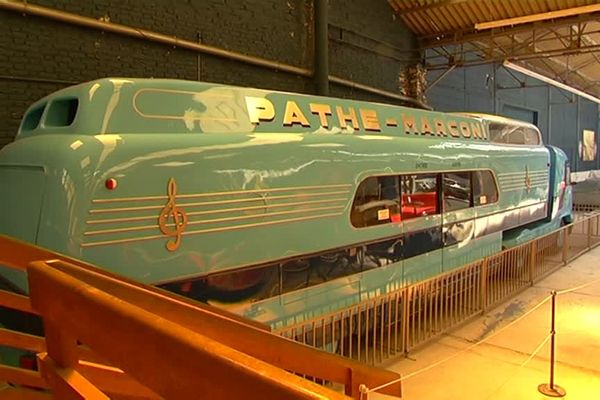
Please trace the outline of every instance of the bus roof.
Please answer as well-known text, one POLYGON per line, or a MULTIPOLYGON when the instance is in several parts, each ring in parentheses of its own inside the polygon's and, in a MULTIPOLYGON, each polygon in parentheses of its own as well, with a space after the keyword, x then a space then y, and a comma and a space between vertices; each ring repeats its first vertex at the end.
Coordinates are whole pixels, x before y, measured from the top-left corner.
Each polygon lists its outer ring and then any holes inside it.
POLYGON ((30 107, 23 118, 18 137, 47 133, 100 134, 149 133, 291 133, 383 135, 421 137, 447 137, 454 140, 488 141, 487 128, 479 116, 450 114, 383 104, 240 87, 180 80, 159 79, 104 78, 63 89, 43 98, 30 107))
POLYGON ((468 112, 453 112, 453 114, 465 116, 473 118, 477 118, 481 120, 485 121, 489 123, 494 123, 514 125, 530 127, 536 129, 538 129, 536 125, 525 121, 513 119, 502 116, 484 113, 468 112))

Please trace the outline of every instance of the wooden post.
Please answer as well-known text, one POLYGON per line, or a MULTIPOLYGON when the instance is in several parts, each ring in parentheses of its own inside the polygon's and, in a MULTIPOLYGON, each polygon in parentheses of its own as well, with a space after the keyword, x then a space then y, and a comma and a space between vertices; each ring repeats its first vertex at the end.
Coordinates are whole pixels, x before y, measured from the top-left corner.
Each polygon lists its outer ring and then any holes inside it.
POLYGON ((411 290, 410 292, 410 287, 407 287, 402 290, 402 302, 403 300, 402 307, 402 346, 405 357, 408 355, 408 351, 409 345, 408 341, 409 315, 409 305, 411 290))
POLYGON ((569 226, 565 226, 562 230, 563 234, 563 241, 562 258, 563 264, 566 265, 567 263, 568 258, 569 242, 569 236, 568 229, 569 231, 569 226))
POLYGON ((480 302, 482 314, 485 313, 487 305, 487 285, 488 269, 488 265, 489 259, 487 257, 483 259, 480 269, 480 302))
POLYGON ((528 277, 530 286, 533 286, 534 280, 534 273, 537 260, 536 258, 537 254, 537 240, 535 240, 531 242, 530 247, 529 268, 529 275, 528 277))
POLYGON ((591 217, 587 219, 587 244, 588 250, 591 249, 591 231, 592 225, 591 223, 592 219, 591 217))

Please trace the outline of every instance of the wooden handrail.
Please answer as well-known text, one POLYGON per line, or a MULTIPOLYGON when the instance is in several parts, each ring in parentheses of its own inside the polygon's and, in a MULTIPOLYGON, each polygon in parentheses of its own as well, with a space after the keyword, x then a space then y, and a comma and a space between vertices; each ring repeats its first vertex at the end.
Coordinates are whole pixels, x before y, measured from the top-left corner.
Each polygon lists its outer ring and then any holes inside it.
MULTIPOLYGON (((20 269, 24 264, 37 260, 52 260, 44 264, 71 276, 99 290, 109 293, 114 297, 190 330, 197 332, 220 343, 280 368, 301 374, 318 377, 324 380, 343 383, 347 394, 357 395, 360 383, 373 387, 398 378, 399 374, 370 366, 299 344, 291 340, 268 333, 270 329, 265 325, 244 319, 234 314, 195 302, 168 292, 121 277, 83 262, 0 235, 0 262, 20 269)), ((401 396, 401 384, 385 388, 382 392, 390 395, 401 396)), ((80 358, 90 359, 82 355, 80 348, 80 358)))
POLYGON ((50 382, 57 394, 74 395, 84 392, 92 393, 95 387, 79 373, 73 359, 78 340, 84 343, 157 394, 166 398, 196 398, 315 399, 341 399, 345 396, 282 370, 136 306, 123 301, 105 292, 49 266, 42 262, 33 262, 28 269, 32 304, 41 314, 45 322, 48 357, 41 360, 43 374, 50 382), (103 329, 109 329, 106 334, 98 334, 103 329))
POLYGON ((40 352, 45 351, 45 342, 43 337, 28 334, 20 332, 13 331, 8 329, 0 328, 0 345, 8 346, 10 347, 22 349, 34 352, 40 352))
MULTIPOLYGON (((107 277, 112 277, 133 287, 141 288, 147 292, 154 293, 162 297, 166 293, 162 290, 148 285, 141 284, 133 280, 117 275, 93 265, 71 257, 55 252, 0 234, 0 264, 18 270, 26 271, 28 265, 33 261, 48 260, 61 260, 86 270, 91 271, 95 271, 107 277)), ((225 318, 233 320, 245 325, 251 325, 264 330, 270 330, 270 327, 264 324, 241 317, 231 312, 213 307, 179 296, 179 303, 186 303, 191 307, 195 309, 204 309, 214 314, 218 314, 225 318)), ((25 301, 21 298, 21 303, 18 303, 18 298, 15 298, 16 304, 26 307, 25 301)), ((8 292, 0 291, 0 296, 8 292)), ((26 312, 26 309, 16 308, 26 312)), ((3 299, 0 297, 0 303, 3 299)))
POLYGON ((47 391, 40 391, 35 389, 31 389, 22 387, 9 387, 2 389, 1 396, 2 400, 51 400, 55 399, 52 394, 47 391))
POLYGON ((10 292, 4 290, 0 290, 0 304, 6 307, 25 312, 35 314, 37 313, 31 306, 30 302, 28 297, 18 294, 10 292))
POLYGON ((0 365, 0 375, 5 380, 12 383, 31 387, 44 388, 49 388, 48 384, 40 375, 37 371, 32 371, 5 365, 0 365))
MULTIPOLYGON (((153 292, 148 292, 138 285, 132 286, 128 283, 104 274, 100 271, 83 269, 62 261, 51 261, 46 264, 52 267, 124 301, 189 329, 256 358, 284 369, 338 383, 348 383, 346 394, 358 394, 358 387, 361 382, 373 388, 398 378, 399 374, 379 368, 369 366, 359 362, 313 348, 251 326, 238 324, 233 321, 225 320, 204 310, 192 310, 187 303, 180 303, 178 297, 163 292, 159 297, 153 292), (356 380, 358 376, 362 377, 360 382, 356 380)), ((401 396, 401 385, 397 384, 385 389, 382 393, 397 396, 401 396)))

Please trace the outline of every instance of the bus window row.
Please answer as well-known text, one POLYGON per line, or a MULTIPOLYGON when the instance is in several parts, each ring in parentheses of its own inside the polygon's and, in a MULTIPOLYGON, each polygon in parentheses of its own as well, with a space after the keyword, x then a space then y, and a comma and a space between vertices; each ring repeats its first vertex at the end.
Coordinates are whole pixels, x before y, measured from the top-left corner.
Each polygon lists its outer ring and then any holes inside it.
POLYGON ((488 170, 469 171, 378 176, 369 177, 359 185, 354 200, 351 213, 351 222, 354 227, 366 227, 398 222, 440 213, 456 211, 471 207, 486 205, 498 202, 498 189, 492 172, 488 170))

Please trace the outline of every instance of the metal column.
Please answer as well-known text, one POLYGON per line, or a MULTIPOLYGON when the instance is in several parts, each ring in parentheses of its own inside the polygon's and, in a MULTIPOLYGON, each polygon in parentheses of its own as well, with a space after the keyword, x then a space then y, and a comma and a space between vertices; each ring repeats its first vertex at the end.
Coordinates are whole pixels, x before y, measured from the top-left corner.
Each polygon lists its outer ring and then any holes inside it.
POLYGON ((314 0, 314 18, 315 32, 314 73, 317 95, 328 96, 329 94, 329 77, 328 42, 328 0, 314 0))

